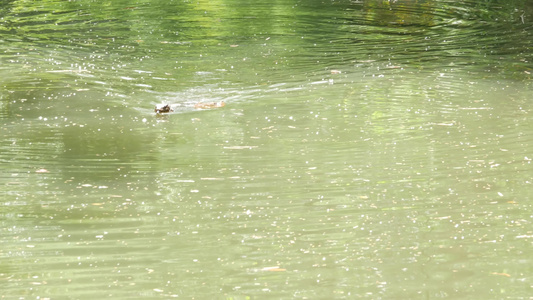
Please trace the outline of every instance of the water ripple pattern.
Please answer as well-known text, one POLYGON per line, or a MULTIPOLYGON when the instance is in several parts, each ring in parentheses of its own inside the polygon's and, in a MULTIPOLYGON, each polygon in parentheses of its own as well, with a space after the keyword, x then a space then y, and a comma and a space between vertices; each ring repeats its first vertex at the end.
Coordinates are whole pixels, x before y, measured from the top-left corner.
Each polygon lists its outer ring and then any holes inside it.
POLYGON ((168 299, 172 298, 207 299, 426 299, 529 298, 533 284, 531 273, 532 210, 532 50, 533 6, 528 1, 370 0, 248 2, 237 0, 193 1, 2 1, 0 8, 0 295, 7 299, 168 299), (155 105, 170 104, 174 112, 155 114, 155 105))

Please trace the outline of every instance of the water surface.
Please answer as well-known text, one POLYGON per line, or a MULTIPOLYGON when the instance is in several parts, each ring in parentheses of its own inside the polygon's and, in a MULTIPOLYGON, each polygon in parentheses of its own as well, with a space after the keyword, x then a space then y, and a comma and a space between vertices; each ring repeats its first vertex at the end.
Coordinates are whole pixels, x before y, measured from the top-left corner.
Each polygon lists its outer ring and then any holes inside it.
POLYGON ((528 251, 532 242, 531 185, 532 134, 531 37, 533 7, 524 1, 492 1, 481 3, 465 1, 358 1, 249 3, 235 0, 213 2, 151 1, 95 3, 90 1, 5 2, 0 9, 0 137, 0 224, 0 289, 5 299, 65 298, 80 299, 108 298, 267 299, 417 299, 528 298, 532 293, 531 260, 528 251), (171 103, 175 112, 157 117, 152 110, 159 103, 171 103), (224 108, 198 110, 195 103, 225 101, 224 108))

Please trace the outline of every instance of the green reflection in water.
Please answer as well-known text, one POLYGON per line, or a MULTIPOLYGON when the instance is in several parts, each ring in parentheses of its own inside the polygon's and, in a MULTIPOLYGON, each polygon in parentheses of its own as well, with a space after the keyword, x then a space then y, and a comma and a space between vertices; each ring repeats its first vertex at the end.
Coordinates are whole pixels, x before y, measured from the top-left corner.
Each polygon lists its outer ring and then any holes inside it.
POLYGON ((34 1, 6 2, 1 8, 0 43, 1 200, 0 209, 0 285, 6 297, 16 298, 110 298, 342 298, 475 298, 528 297, 531 293, 529 246, 531 238, 531 141, 530 134, 531 6, 523 1, 488 1, 481 3, 438 1, 357 1, 256 4, 239 1, 198 2, 108 1, 34 1), (172 104, 176 112, 154 117, 153 106, 160 102, 172 104), (196 102, 226 101, 223 109, 195 110, 196 102))

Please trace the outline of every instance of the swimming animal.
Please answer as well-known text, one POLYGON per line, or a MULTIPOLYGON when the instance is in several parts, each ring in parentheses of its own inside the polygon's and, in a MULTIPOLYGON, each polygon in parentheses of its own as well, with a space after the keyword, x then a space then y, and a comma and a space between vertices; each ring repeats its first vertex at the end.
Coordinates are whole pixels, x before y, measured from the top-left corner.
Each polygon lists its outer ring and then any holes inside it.
POLYGON ((156 113, 159 114, 173 112, 173 109, 171 108, 169 104, 159 104, 161 105, 156 105, 155 110, 156 113))
POLYGON ((193 106, 197 109, 207 109, 224 107, 225 106, 225 102, 224 101, 221 101, 217 102, 212 102, 208 103, 202 102, 197 103, 193 106))
MULTIPOLYGON (((225 106, 225 102, 224 101, 220 101, 218 102, 199 102, 195 104, 194 103, 194 108, 199 109, 205 109, 220 108, 225 106)), ((157 104, 154 111, 158 114, 162 114, 172 112, 174 111, 170 105, 168 104, 157 104)))

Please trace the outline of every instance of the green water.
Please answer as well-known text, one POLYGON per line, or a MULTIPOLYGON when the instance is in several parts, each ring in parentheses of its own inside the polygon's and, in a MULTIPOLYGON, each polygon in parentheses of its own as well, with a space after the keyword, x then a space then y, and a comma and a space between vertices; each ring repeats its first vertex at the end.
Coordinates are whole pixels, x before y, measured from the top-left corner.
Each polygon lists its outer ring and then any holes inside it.
POLYGON ((4 1, 0 6, 0 293, 1 299, 360 299, 529 299, 533 293, 533 262, 529 253, 533 240, 533 180, 532 55, 533 6, 525 1, 276 1, 270 4, 241 1, 80 1, 4 1), (223 108, 197 110, 194 104, 225 101, 223 108), (175 112, 157 117, 154 106, 169 103, 175 112))

